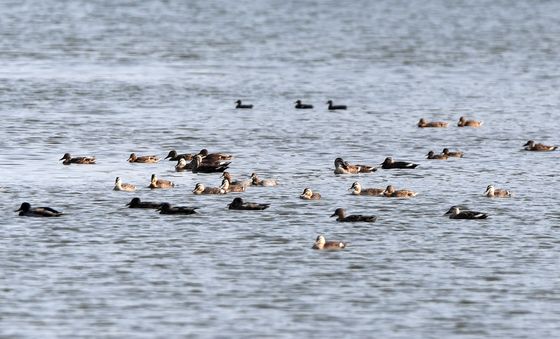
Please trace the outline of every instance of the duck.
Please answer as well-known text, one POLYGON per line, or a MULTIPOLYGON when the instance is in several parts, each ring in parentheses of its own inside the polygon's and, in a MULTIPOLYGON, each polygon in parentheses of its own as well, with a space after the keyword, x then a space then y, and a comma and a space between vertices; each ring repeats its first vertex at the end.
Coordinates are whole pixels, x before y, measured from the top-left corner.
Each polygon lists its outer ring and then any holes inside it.
POLYGON ((366 173, 370 173, 374 172, 378 169, 372 166, 363 165, 355 164, 357 165, 352 165, 345 161, 340 157, 335 159, 335 167, 334 174, 349 174, 366 173))
POLYGON ((244 202, 242 198, 238 197, 237 197, 233 199, 233 201, 228 205, 228 209, 237 210, 262 210, 266 209, 271 205, 267 203, 262 203, 244 202))
POLYGON ((247 187, 251 185, 252 179, 238 180, 233 180, 232 176, 231 175, 228 171, 224 171, 221 177, 226 179, 229 181, 230 185, 241 185, 247 187))
POLYGON ((376 216, 354 215, 345 216, 345 209, 341 208, 337 208, 333 214, 332 213, 331 217, 337 216, 337 221, 340 222, 375 222, 377 218, 376 216))
POLYGON ((226 178, 224 178, 220 187, 222 189, 229 193, 230 192, 245 192, 246 188, 245 186, 241 185, 236 185, 230 184, 229 180, 226 178))
POLYGON ((347 106, 345 105, 333 105, 333 101, 332 100, 328 100, 326 103, 328 104, 328 110, 346 110, 347 108, 347 106))
POLYGON ((222 172, 226 170, 231 162, 219 162, 211 163, 202 161, 202 157, 199 153, 193 157, 193 159, 190 164, 191 170, 194 173, 205 173, 222 172))
POLYGON ((161 214, 181 214, 186 215, 197 214, 196 209, 199 209, 196 207, 174 206, 172 206, 168 203, 162 203, 157 209, 160 213, 161 214))
POLYGON ((387 157, 382 164, 381 163, 383 169, 412 169, 417 168, 418 164, 407 162, 401 161, 395 162, 392 157, 387 157))
POLYGON ((251 185, 256 186, 272 187, 278 185, 278 181, 275 179, 260 179, 254 171, 251 175, 251 185))
POLYGON ((459 151, 450 152, 448 148, 444 148, 442 152, 444 154, 448 156, 449 157, 453 157, 462 158, 464 154, 463 152, 459 151))
POLYGON ((482 126, 483 122, 481 121, 471 120, 467 120, 462 116, 461 116, 458 123, 458 127, 478 127, 482 126))
POLYGON ((490 197, 510 197, 513 195, 512 194, 509 190, 499 189, 494 189, 496 188, 492 185, 488 185, 486 190, 484 193, 485 196, 490 197))
POLYGON ((158 179, 156 176, 156 174, 152 174, 151 177, 151 181, 149 187, 149 188, 153 189, 160 188, 171 188, 175 186, 174 183, 168 180, 158 179))
POLYGON ((63 160, 63 165, 78 164, 94 164, 97 162, 96 161, 95 157, 91 156, 73 157, 68 153, 65 153, 61 159, 58 160, 63 160))
POLYGON ((422 118, 421 118, 417 124, 419 128, 444 128, 448 127, 448 123, 439 121, 429 122, 422 118))
POLYGON ((187 160, 184 158, 179 158, 177 163, 175 166, 175 171, 179 172, 183 171, 192 170, 192 164, 191 162, 187 163, 187 160))
POLYGON ((443 154, 436 154, 432 151, 430 150, 427 155, 427 159, 438 160, 446 160, 448 159, 448 155, 441 153, 443 154))
POLYGON ((227 192, 223 188, 219 187, 206 187, 201 183, 197 183, 194 188, 192 192, 197 195, 216 194, 226 194, 227 192))
POLYGON ((238 100, 234 103, 236 103, 236 109, 252 109, 253 107, 253 105, 251 104, 242 104, 242 101, 240 100, 238 100))
POLYGON ((321 198, 321 194, 317 192, 313 192, 311 189, 307 188, 305 188, 300 196, 301 199, 308 200, 320 200, 321 198))
POLYGON ((373 188, 362 188, 360 183, 355 181, 349 189, 350 190, 352 190, 351 194, 356 195, 379 196, 383 196, 385 189, 373 188))
POLYGON ((417 193, 413 191, 404 189, 399 190, 395 190, 393 186, 392 185, 388 185, 383 194, 386 197, 399 197, 406 198, 413 197, 417 195, 417 193))
POLYGON ((326 241, 326 238, 322 235, 318 235, 314 244, 311 249, 322 250, 340 250, 346 248, 347 244, 343 242, 339 241, 326 241))
POLYGON ((112 190, 119 191, 126 191, 131 192, 136 190, 136 189, 135 185, 127 183, 122 183, 120 177, 116 177, 114 189, 112 190))
POLYGON ((473 211, 467 210, 461 211, 459 207, 457 206, 453 206, 443 215, 449 215, 450 220, 451 219, 485 219, 489 216, 487 214, 480 212, 473 211))
POLYGON ((297 109, 312 109, 313 107, 313 105, 309 104, 303 104, 301 100, 296 100, 295 103, 296 104, 295 107, 297 109))
POLYGON ((36 217, 60 217, 63 213, 49 207, 40 207, 32 208, 30 204, 24 201, 20 206, 15 212, 19 212, 19 216, 36 217))
POLYGON ((533 140, 529 140, 524 146, 525 147, 524 149, 528 151, 553 151, 557 149, 557 146, 550 146, 539 143, 535 143, 533 140))
POLYGON ((183 158, 187 161, 191 161, 193 156, 193 154, 186 153, 180 154, 175 150, 171 150, 168 154, 164 159, 169 159, 169 161, 177 161, 182 158, 183 158))
POLYGON ((232 160, 233 159, 233 155, 224 153, 209 153, 207 149, 203 149, 197 154, 200 155, 203 159, 203 161, 208 162, 217 162, 221 161, 232 160))
POLYGON ((128 161, 128 162, 133 163, 155 163, 159 162, 159 158, 155 155, 138 156, 134 153, 131 153, 129 158, 128 161))
POLYGON ((150 202, 145 202, 141 201, 141 199, 137 197, 135 197, 127 204, 125 205, 131 208, 145 208, 156 209, 160 207, 162 203, 150 202))

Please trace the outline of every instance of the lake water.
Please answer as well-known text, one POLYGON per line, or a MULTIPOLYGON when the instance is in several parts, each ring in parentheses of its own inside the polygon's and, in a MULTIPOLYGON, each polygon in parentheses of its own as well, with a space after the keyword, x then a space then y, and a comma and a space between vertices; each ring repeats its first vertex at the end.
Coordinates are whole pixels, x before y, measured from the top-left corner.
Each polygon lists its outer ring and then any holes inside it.
POLYGON ((95 337, 114 338, 231 337, 524 338, 555 337, 560 331, 560 183, 558 172, 560 152, 536 153, 521 150, 527 139, 559 145, 559 109, 560 1, 356 1, 348 4, 335 1, 98 1, 3 1, 0 5, 0 203, 4 216, 0 221, 0 338, 95 337), (254 187, 241 194, 193 196, 194 183, 219 186, 218 174, 175 173, 172 161, 150 165, 127 163, 129 153, 165 155, 172 149, 193 153, 203 148, 235 154, 230 170, 234 177, 245 178, 252 172, 281 181, 277 188, 254 187), (352 163, 379 164, 387 156, 421 164, 412 171, 380 170, 373 174, 334 176, 334 159, 339 156, 352 163), (197 216, 168 216, 124 206, 133 197, 201 208, 197 216), (392 185, 420 192, 410 200, 350 196, 348 189, 355 180, 367 188, 392 185), (66 215, 55 219, 23 218, 13 211, 24 201, 62 210, 66 215), (457 203, 491 215, 485 221, 451 220, 441 215, 457 203), (373 224, 342 224, 329 217, 338 206, 351 213, 376 214, 379 220, 373 224), (344 252, 311 251, 316 235, 350 242, 344 252), (263 212, 228 211, 227 205, 235 197, 272 204, 263 212), (64 166, 57 160, 65 153, 97 156, 96 166, 64 166), (425 160, 426 152, 445 148, 464 150, 465 158, 445 161, 425 160), (176 182, 175 189, 150 191, 147 187, 151 173, 176 182), (482 194, 489 183, 515 193, 511 199, 488 199, 482 194), (421 118, 449 121, 447 129, 418 129, 415 124, 421 118), (115 176, 140 187, 136 193, 112 192, 115 176), (484 121, 482 129, 456 128, 460 115, 484 121), (306 186, 322 194, 322 201, 305 202, 297 198, 306 186), (329 112, 324 103, 329 99, 350 106, 347 111, 329 112), (297 98, 316 105, 314 110, 300 111, 292 108, 297 98), (237 98, 256 105, 253 110, 234 110, 237 98))

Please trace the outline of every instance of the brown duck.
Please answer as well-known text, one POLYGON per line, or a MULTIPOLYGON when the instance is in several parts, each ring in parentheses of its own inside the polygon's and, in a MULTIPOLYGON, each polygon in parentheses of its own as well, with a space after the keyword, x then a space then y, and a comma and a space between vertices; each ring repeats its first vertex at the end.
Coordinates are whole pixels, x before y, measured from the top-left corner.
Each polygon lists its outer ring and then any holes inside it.
POLYGON ((128 161, 128 162, 133 163, 155 163, 159 162, 159 158, 158 157, 154 155, 138 156, 135 153, 131 153, 129 158, 128 161))
POLYGON ((63 160, 63 164, 65 165, 76 164, 94 164, 97 162, 96 161, 95 157, 88 156, 78 157, 71 157, 70 153, 65 153, 61 159, 58 160, 63 160))
POLYGON ((423 128, 444 128, 448 127, 448 123, 446 122, 437 121, 433 122, 429 122, 422 118, 421 118, 418 123, 418 127, 423 128))

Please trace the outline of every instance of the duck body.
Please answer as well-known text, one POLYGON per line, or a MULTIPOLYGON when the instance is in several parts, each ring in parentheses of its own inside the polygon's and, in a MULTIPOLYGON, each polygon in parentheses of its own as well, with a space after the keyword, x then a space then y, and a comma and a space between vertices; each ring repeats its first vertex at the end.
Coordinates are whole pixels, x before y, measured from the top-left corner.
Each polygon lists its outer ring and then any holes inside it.
POLYGON ((481 121, 471 120, 467 120, 462 116, 461 116, 457 125, 459 127, 474 127, 476 128, 482 126, 483 122, 481 121))
POLYGON ((115 181, 115 185, 113 189, 113 190, 118 191, 124 191, 131 192, 136 190, 136 188, 134 185, 127 183, 122 183, 120 177, 117 177, 115 181))
POLYGON ((416 192, 409 190, 403 189, 399 190, 395 190, 393 186, 389 185, 385 190, 383 194, 384 196, 389 197, 407 198, 416 196, 417 194, 416 192))
POLYGON ((242 198, 238 197, 237 197, 232 200, 234 201, 228 205, 228 209, 237 210, 262 210, 266 209, 271 205, 267 203, 262 203, 244 202, 242 198))
POLYGON ((153 189, 164 188, 171 188, 175 186, 174 183, 168 180, 158 179, 155 174, 152 174, 150 183, 149 188, 153 189))
POLYGON ((341 158, 336 158, 334 163, 335 167, 334 174, 351 174, 366 173, 370 173, 374 172, 378 169, 372 166, 362 165, 355 164, 357 165, 352 165, 345 161, 341 158))
POLYGON ((321 198, 321 194, 317 192, 313 192, 311 189, 307 188, 305 188, 303 192, 300 196, 301 199, 306 200, 320 200, 321 198))
POLYGON ((61 159, 58 160, 63 160, 63 164, 65 165, 76 164, 94 164, 97 162, 96 161, 95 157, 88 156, 80 157, 71 157, 70 153, 65 153, 61 159))
POLYGON ((197 207, 176 206, 172 206, 168 203, 163 203, 156 209, 159 210, 160 214, 176 214, 189 215, 198 213, 196 211, 197 207))
POLYGON ((492 185, 488 185, 484 195, 488 197, 511 197, 512 195, 512 193, 508 190, 501 189, 497 189, 492 185))
POLYGON ((444 148, 442 152, 442 154, 443 154, 449 157, 453 157, 462 158, 464 154, 464 153, 460 151, 451 152, 448 148, 444 148))
POLYGON ((448 159, 448 155, 442 154, 436 154, 432 151, 429 151, 428 155, 427 153, 427 159, 436 160, 446 160, 448 159))
POLYGON ((197 183, 194 188, 192 192, 197 195, 219 194, 225 194, 227 193, 223 188, 219 187, 207 187, 205 186, 201 183, 197 183))
POLYGON ((236 103, 236 109, 252 109, 253 107, 253 105, 251 104, 242 104, 242 101, 240 100, 238 100, 234 103, 236 103))
POLYGON ((489 216, 487 214, 480 212, 465 210, 461 211, 459 207, 455 206, 452 206, 449 211, 444 214, 445 215, 449 215, 450 220, 451 219, 485 219, 489 216))
POLYGON ((226 178, 225 177, 222 181, 222 185, 219 187, 229 193, 230 192, 238 193, 241 192, 245 192, 246 188, 246 186, 242 185, 236 185, 230 184, 229 180, 226 178))
POLYGON ((346 248, 346 243, 339 241, 326 241, 325 237, 323 235, 319 235, 316 239, 315 243, 312 247, 312 249, 321 250, 338 250, 346 248))
POLYGON ((127 161, 131 163, 155 163, 159 162, 159 158, 158 157, 154 155, 138 156, 134 153, 131 153, 128 160, 127 161))
POLYGON ((374 196, 382 196, 385 191, 385 189, 373 188, 362 188, 360 183, 355 181, 349 189, 350 190, 352 190, 351 194, 355 195, 374 196))
POLYGON ((251 179, 239 180, 234 180, 231 175, 228 171, 224 171, 221 177, 228 180, 230 185, 237 185, 244 186, 245 188, 251 185, 252 180, 251 179))
POLYGON ((347 108, 347 106, 345 105, 333 105, 333 101, 332 100, 328 100, 327 102, 328 106, 328 110, 346 110, 347 108))
POLYGON ((278 185, 278 181, 275 179, 260 179, 257 175, 256 173, 252 173, 251 178, 251 185, 254 186, 272 187, 278 185))
POLYGON ((345 211, 343 208, 337 208, 333 214, 332 213, 331 217, 337 217, 336 221, 341 222, 375 222, 377 218, 376 216, 354 215, 350 215, 346 216, 345 211))
POLYGON ((24 201, 20 206, 15 212, 19 212, 18 216, 37 217, 60 217, 63 213, 49 207, 40 207, 32 208, 30 204, 24 201))
POLYGON ((191 161, 193 156, 192 154, 184 153, 185 154, 180 154, 175 150, 171 150, 168 154, 164 159, 169 159, 169 161, 179 161, 181 158, 186 160, 187 161, 191 161))
POLYGON ((448 127, 448 123, 439 121, 429 122, 422 118, 421 118, 417 124, 419 128, 444 128, 448 127))
POLYGON ((297 109, 313 109, 313 105, 309 104, 303 104, 301 100, 298 100, 294 103, 296 104, 295 107, 297 109))
POLYGON ((553 146, 545 145, 541 143, 536 143, 532 140, 530 140, 524 145, 524 149, 528 151, 536 151, 540 152, 549 151, 553 151, 557 149, 557 146, 553 146))
POLYGON ((201 155, 197 154, 193 158, 190 165, 192 173, 209 173, 222 172, 226 170, 229 166, 230 162, 224 162, 226 163, 218 162, 203 162, 201 155))
POLYGON ((382 164, 382 168, 385 169, 412 169, 417 168, 418 164, 408 162, 400 161, 394 161, 391 157, 387 157, 382 164))
POLYGON ((197 154, 200 155, 204 163, 205 162, 210 163, 222 161, 231 160, 233 159, 233 155, 224 153, 209 153, 207 149, 203 149, 197 154))
POLYGON ((156 209, 160 207, 162 203, 150 202, 144 202, 140 200, 140 198, 135 197, 127 204, 125 205, 131 208, 139 208, 152 209, 156 209))

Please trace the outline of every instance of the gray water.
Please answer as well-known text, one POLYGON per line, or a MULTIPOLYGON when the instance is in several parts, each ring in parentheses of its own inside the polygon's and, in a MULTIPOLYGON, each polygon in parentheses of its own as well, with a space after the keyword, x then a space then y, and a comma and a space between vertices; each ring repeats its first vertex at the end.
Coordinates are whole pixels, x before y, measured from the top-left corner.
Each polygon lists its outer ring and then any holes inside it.
POLYGON ((0 3, 0 203, 4 217, 0 221, 0 338, 90 337, 230 337, 533 338, 557 336, 560 330, 560 231, 558 153, 524 152, 521 146, 529 139, 558 145, 559 109, 560 1, 356 1, 349 3, 318 1, 22 1, 0 3), (126 163, 129 153, 164 155, 171 149, 193 153, 203 148, 235 154, 229 172, 242 179, 254 171, 282 182, 277 188, 250 188, 246 193, 221 196, 194 196, 191 191, 197 181, 213 187, 221 183, 217 174, 175 173, 172 161, 151 165, 126 163), (421 164, 413 171, 380 170, 373 174, 334 176, 333 160, 340 156, 352 163, 379 164, 387 155, 421 164), (126 209, 125 204, 133 197, 201 208, 197 216, 164 216, 149 210, 126 209), (420 192, 410 200, 350 196, 348 189, 355 180, 367 187, 384 187, 389 184, 420 192), (24 201, 62 210, 66 215, 55 219, 23 218, 13 211, 24 201), (328 217, 339 206, 351 213, 376 214, 379 220, 373 224, 341 224, 328 217), (449 220, 441 215, 457 203, 491 215, 484 221, 449 220), (317 234, 350 243, 344 252, 317 252, 310 248, 317 234), (227 211, 226 206, 235 196, 272 205, 264 212, 227 211), (57 160, 65 153, 97 156, 96 166, 64 166, 57 160), (424 157, 429 150, 440 151, 444 147, 465 151, 465 158, 431 162, 424 157), (174 189, 152 191, 146 187, 153 172, 178 184, 174 189), (513 199, 490 199, 481 195, 489 183, 513 191, 513 199), (420 117, 451 122, 448 129, 417 129, 416 124, 420 117), (484 121, 482 129, 457 129, 456 122, 461 115, 484 121), (112 192, 115 176, 140 187, 136 193, 112 192), (306 202, 297 198, 306 186, 322 194, 322 201, 306 202), (328 112, 324 103, 327 99, 350 106, 347 111, 328 112), (315 105, 315 110, 299 111, 292 108, 296 98, 315 105), (256 105, 252 111, 233 110, 237 98, 256 105))

